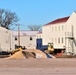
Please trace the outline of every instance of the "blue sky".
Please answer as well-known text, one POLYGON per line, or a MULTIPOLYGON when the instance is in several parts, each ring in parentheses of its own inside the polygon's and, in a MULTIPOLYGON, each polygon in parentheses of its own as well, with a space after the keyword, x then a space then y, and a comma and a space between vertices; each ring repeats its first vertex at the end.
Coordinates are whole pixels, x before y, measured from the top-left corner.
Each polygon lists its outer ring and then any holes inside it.
POLYGON ((2 8, 10 10, 13 12, 16 12, 17 16, 21 19, 19 20, 21 21, 17 22, 21 24, 25 26, 21 26, 21 30, 27 30, 29 24, 30 25, 43 25, 49 22, 51 22, 51 21, 56 19, 59 18, 71 15, 73 11, 76 11, 76 0, 0 0, 0 8, 2 8))

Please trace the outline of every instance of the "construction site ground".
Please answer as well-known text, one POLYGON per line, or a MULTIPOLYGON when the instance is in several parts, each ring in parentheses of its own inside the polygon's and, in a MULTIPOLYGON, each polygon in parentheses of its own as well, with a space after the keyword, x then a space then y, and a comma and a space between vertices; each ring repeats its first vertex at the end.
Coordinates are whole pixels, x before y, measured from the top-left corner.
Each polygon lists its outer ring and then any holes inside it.
POLYGON ((0 75, 76 75, 76 58, 54 58, 56 59, 50 58, 41 58, 37 59, 0 59, 0 75))

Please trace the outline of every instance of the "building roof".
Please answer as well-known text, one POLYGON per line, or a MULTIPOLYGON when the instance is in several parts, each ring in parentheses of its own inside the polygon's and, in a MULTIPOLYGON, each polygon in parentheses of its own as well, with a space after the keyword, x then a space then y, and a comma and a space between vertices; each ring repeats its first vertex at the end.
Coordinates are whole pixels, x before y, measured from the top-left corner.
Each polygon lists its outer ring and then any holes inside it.
MULTIPOLYGON (((21 30, 20 32, 20 36, 30 35, 33 36, 31 35, 35 35, 39 32, 37 31, 31 31, 21 30)), ((12 32, 14 36, 18 35, 18 31, 12 31, 12 32)))
POLYGON ((37 34, 42 34, 42 32, 38 32, 37 34))
POLYGON ((69 15, 68 17, 60 18, 57 19, 44 25, 44 26, 52 24, 62 23, 67 21, 69 19, 69 15))

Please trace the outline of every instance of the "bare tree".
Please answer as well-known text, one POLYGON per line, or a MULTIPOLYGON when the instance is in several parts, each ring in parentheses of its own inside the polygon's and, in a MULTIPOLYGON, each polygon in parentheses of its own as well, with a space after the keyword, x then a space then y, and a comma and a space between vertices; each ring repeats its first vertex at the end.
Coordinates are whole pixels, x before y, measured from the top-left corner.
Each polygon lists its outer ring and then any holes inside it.
POLYGON ((19 19, 18 18, 16 14, 17 13, 12 12, 8 10, 2 9, 0 9, 0 26, 6 28, 7 29, 11 29, 12 26, 16 24, 19 19))
POLYGON ((29 25, 28 28, 32 31, 41 31, 41 26, 39 25, 29 25))

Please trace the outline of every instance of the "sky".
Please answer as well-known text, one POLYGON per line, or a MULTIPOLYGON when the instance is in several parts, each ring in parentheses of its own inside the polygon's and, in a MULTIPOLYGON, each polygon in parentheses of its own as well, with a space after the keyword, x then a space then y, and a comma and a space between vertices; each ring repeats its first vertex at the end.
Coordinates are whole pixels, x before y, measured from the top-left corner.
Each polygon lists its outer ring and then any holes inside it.
MULTIPOLYGON (((18 22, 20 25, 20 29, 23 30, 28 30, 28 25, 41 25, 41 26, 50 22, 58 18, 67 17, 65 16, 70 16, 74 10, 75 12, 76 10, 76 0, 0 0, 0 8, 6 9, 7 10, 11 10, 11 11, 16 13, 20 20, 18 22)), ((17 27, 14 28, 17 29, 17 27)))

